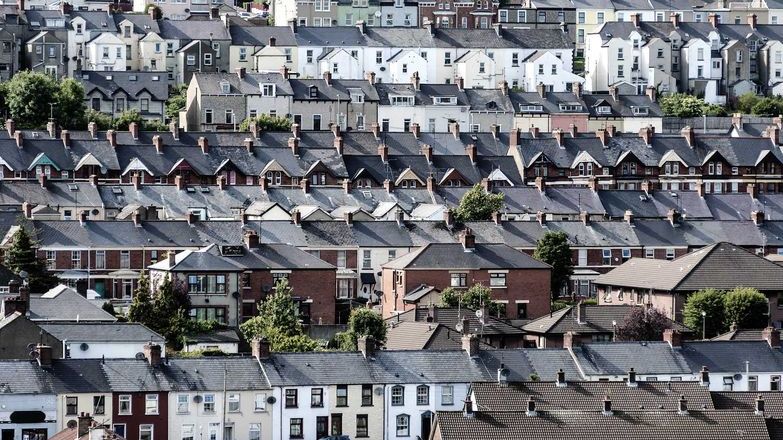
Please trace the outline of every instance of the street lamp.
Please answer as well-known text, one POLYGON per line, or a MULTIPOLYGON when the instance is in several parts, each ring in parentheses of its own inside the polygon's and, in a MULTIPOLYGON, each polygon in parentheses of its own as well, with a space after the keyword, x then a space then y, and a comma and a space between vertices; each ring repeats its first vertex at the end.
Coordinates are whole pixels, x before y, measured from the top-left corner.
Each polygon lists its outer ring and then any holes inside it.
POLYGON ((706 340, 706 311, 703 311, 702 309, 701 314, 702 318, 703 336, 702 340, 706 340))

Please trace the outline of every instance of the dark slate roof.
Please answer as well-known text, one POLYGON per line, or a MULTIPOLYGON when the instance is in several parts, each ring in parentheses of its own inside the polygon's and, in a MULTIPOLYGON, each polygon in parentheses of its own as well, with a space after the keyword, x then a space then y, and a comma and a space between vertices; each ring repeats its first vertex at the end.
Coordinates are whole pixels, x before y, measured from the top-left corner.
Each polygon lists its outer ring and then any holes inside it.
POLYGON ((106 361, 102 368, 113 392, 148 392, 169 391, 172 387, 169 379, 164 373, 163 368, 153 368, 146 359, 113 359, 106 361))
POLYGON ((160 36, 165 39, 188 40, 230 40, 231 38, 226 27, 221 20, 208 20, 200 21, 196 24, 189 21, 163 20, 159 22, 160 30, 160 36))
POLYGON ((630 386, 625 382, 620 381, 608 382, 568 382, 566 387, 558 387, 554 381, 542 381, 511 382, 504 386, 496 382, 486 383, 474 383, 471 388, 473 400, 482 410, 506 412, 526 411, 528 398, 532 398, 536 403, 536 411, 578 410, 583 411, 598 411, 605 396, 609 396, 612 402, 612 409, 616 411, 630 411, 642 409, 659 410, 677 410, 680 397, 684 395, 691 409, 714 409, 709 390, 697 382, 637 382, 637 386, 630 386))
MULTIPOLYGON (((371 101, 378 101, 378 93, 374 87, 368 81, 362 80, 333 79, 330 86, 324 79, 289 79, 289 83, 294 95, 294 100, 308 100, 315 99, 321 101, 325 100, 330 101, 350 101, 350 93, 349 89, 361 89, 365 96, 364 100, 371 101), (317 88, 316 98, 311 98, 310 91, 311 86, 317 88)), ((331 147, 331 141, 328 145, 331 147)))
POLYGON ((4 360, 0 361, 0 396, 4 394, 54 394, 57 392, 53 388, 51 382, 45 373, 37 364, 25 359, 26 360, 4 360))
POLYGON ((119 25, 123 21, 127 20, 133 24, 133 32, 136 34, 145 35, 152 32, 160 34, 161 29, 159 25, 160 21, 151 19, 150 14, 130 13, 118 13, 114 15, 115 22, 119 25))
POLYGON ((74 290, 63 285, 59 285, 48 292, 42 295, 31 294, 30 301, 30 319, 34 321, 96 321, 113 322, 117 319, 79 294, 74 290))
POLYGON ((681 355, 691 367, 692 371, 699 371, 703 365, 713 372, 731 372, 746 371, 746 367, 751 372, 778 372, 783 370, 783 353, 778 349, 772 349, 766 341, 695 341, 691 342, 684 342, 680 351, 681 355))
POLYGON ((712 392, 711 395, 715 408, 721 410, 731 410, 741 412, 754 412, 756 399, 761 396, 765 403, 765 416, 770 416, 778 418, 783 417, 783 393, 777 392, 763 392, 754 391, 750 392, 712 392))
POLYGON ((57 359, 53 360, 51 369, 44 370, 52 384, 58 394, 73 393, 94 393, 111 392, 112 390, 103 370, 104 364, 101 359, 57 359))
POLYGON ((452 97, 456 98, 456 102, 453 106, 469 106, 469 102, 466 93, 455 84, 421 84, 419 90, 416 90, 412 84, 404 83, 378 83, 374 85, 377 91, 380 105, 391 105, 391 100, 390 95, 404 95, 415 96, 415 105, 433 105, 434 98, 439 97, 452 97))
POLYGON ((598 277, 595 282, 609 285, 646 288, 668 291, 684 291, 691 292, 706 288, 729 289, 739 286, 753 287, 762 291, 778 290, 783 282, 783 267, 732 244, 726 243, 715 243, 671 261, 653 260, 638 258, 633 258, 610 272, 598 277))
POLYGON ((166 101, 169 96, 167 72, 121 71, 83 71, 74 73, 74 78, 82 83, 87 95, 96 90, 103 94, 108 99, 113 100, 116 93, 123 91, 132 99, 139 97, 142 92, 147 91, 155 100, 166 101))
POLYGON ((172 391, 221 391, 225 389, 230 391, 259 390, 270 388, 265 379, 264 372, 256 359, 251 357, 240 358, 236 357, 205 357, 207 358, 187 359, 171 358, 161 365, 160 370, 166 376, 172 391))
POLYGON ((462 244, 454 243, 432 243, 396 259, 384 265, 385 268, 406 269, 454 269, 458 268, 483 269, 550 269, 549 265, 534 259, 530 256, 505 244, 476 244, 473 249, 466 251, 462 244))
MULTIPOLYGON (((453 307, 434 307, 433 310, 432 322, 440 324, 446 327, 455 333, 459 333, 456 329, 457 324, 461 324, 461 319, 468 318, 470 325, 470 329, 476 334, 480 333, 484 335, 500 335, 513 334, 520 335, 523 333, 519 328, 515 327, 500 319, 491 316, 482 324, 476 316, 475 311, 466 308, 460 309, 453 307)), ((414 309, 403 312, 387 319, 387 323, 400 322, 426 322, 430 316, 430 312, 429 308, 419 307, 414 309)))
POLYGON ((237 26, 232 22, 229 29, 233 45, 248 46, 268 46, 270 37, 276 38, 276 46, 296 46, 297 42, 294 34, 292 30, 289 26, 237 26))
POLYGON ((499 89, 467 89, 465 92, 472 111, 505 112, 514 112, 514 108, 508 96, 503 94, 499 89))
MULTIPOLYGON (((625 305, 581 305, 581 322, 577 322, 577 306, 569 306, 557 311, 534 320, 522 327, 527 333, 546 334, 564 334, 569 331, 581 334, 602 333, 611 333, 616 330, 613 326, 613 322, 620 326, 624 325, 625 320, 634 307, 639 306, 625 305)), ((670 327, 682 331, 690 332, 690 330, 680 324, 669 320, 670 327)))
MULTIPOLYGON (((700 197, 696 191, 681 191, 677 192, 663 191, 656 191, 646 194, 642 191, 631 191, 607 190, 598 192, 598 197, 611 218, 622 219, 626 210, 630 210, 635 218, 666 218, 669 210, 675 209, 688 219, 697 218, 713 219, 712 205, 708 197, 700 197)), ((746 219, 750 219, 749 212, 746 219)))
POLYGON ((81 11, 75 10, 70 13, 71 20, 77 17, 84 19, 86 24, 85 28, 88 30, 98 30, 104 32, 117 32, 117 26, 113 16, 108 15, 105 11, 81 11))
POLYGON ((92 322, 69 322, 67 323, 38 323, 39 327, 56 338, 62 341, 91 342, 146 342, 153 341, 163 343, 165 338, 141 324, 137 323, 105 322, 98 323, 92 322))
POLYGON ((732 329, 727 332, 712 338, 713 341, 756 341, 765 340, 763 336, 763 329, 732 329))
POLYGON ((596 401, 596 411, 562 411, 540 412, 536 417, 529 417, 523 412, 479 412, 473 417, 466 417, 462 411, 438 411, 437 420, 442 440, 500 440, 525 438, 530 440, 591 438, 598 437, 608 440, 670 440, 674 438, 684 440, 724 440, 735 439, 738 432, 742 432, 744 439, 769 440, 769 435, 763 417, 734 412, 718 411, 691 411, 686 415, 678 415, 676 411, 636 411, 620 412, 608 417, 601 414, 598 407, 601 403, 596 401))
POLYGON ((537 376, 539 380, 554 380, 559 369, 563 369, 567 381, 582 379, 577 366, 567 350, 557 349, 502 349, 500 350, 480 350, 479 356, 483 363, 490 380, 497 380, 497 372, 501 365, 509 370, 509 381, 527 381, 537 376))
POLYGON ((640 117, 663 117, 663 112, 658 103, 650 100, 646 95, 620 95, 617 100, 613 99, 611 95, 593 94, 582 96, 592 117, 620 116, 631 118, 640 116, 634 114, 632 108, 635 107, 643 107, 648 109, 648 114, 640 117), (611 115, 597 113, 595 106, 601 102, 605 102, 609 104, 611 108, 611 115))
POLYGON ((373 383, 377 382, 372 374, 368 363, 359 352, 311 352, 309 353, 274 353, 268 358, 260 361, 264 372, 271 386, 291 386, 373 383))
MULTIPOLYGON (((289 96, 293 95, 293 91, 289 82, 279 73, 256 73, 246 72, 244 77, 240 79, 236 73, 195 73, 194 77, 203 95, 226 95, 221 87, 221 83, 225 81, 230 84, 229 94, 261 95, 261 84, 274 84, 276 96, 289 96)), ((263 27, 259 29, 266 29, 270 27, 263 27)))
POLYGON ((631 367, 640 375, 653 375, 657 374, 678 375, 690 374, 694 371, 699 371, 701 366, 693 370, 679 349, 675 350, 666 342, 618 342, 610 344, 585 344, 573 349, 574 356, 584 374, 588 376, 625 376, 631 367))
POLYGON ((42 206, 58 207, 63 206, 78 206, 87 208, 96 207, 101 207, 103 204, 97 188, 86 182, 48 182, 44 189, 36 182, 12 181, 0 184, 0 205, 13 206, 20 206, 24 202, 42 206))

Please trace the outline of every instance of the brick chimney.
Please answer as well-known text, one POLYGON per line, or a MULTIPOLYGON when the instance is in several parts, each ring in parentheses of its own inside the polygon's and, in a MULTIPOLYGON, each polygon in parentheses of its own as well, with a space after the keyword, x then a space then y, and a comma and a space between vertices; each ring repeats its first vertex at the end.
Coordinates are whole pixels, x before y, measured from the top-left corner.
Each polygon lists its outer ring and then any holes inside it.
POLYGON ((202 154, 206 155, 209 154, 209 146, 208 139, 202 136, 198 138, 198 143, 201 149, 202 153, 202 154))
POLYGON ((24 145, 23 139, 24 140, 23 132, 21 130, 17 130, 14 134, 15 141, 16 141, 17 148, 22 149, 24 145))
POLYGON ((752 198, 753 199, 757 199, 758 197, 758 189, 755 184, 751 183, 746 184, 746 191, 752 198))
POLYGON ((635 14, 631 14, 630 17, 632 24, 633 22, 634 27, 638 28, 640 27, 641 19, 641 14, 637 13, 635 14))
POLYGON ((290 137, 288 140, 288 146, 291 150, 293 155, 297 157, 299 157, 299 138, 297 137, 290 137))
POLYGON ((769 326, 762 330, 762 338, 767 341, 771 348, 777 349, 780 348, 781 337, 780 336, 780 331, 773 327, 769 326))
POLYGON ((577 81, 572 83, 572 92, 577 98, 581 98, 582 96, 583 91, 583 87, 582 83, 577 81))
POLYGON ((542 83, 540 83, 536 85, 536 91, 540 97, 540 98, 545 99, 546 99, 546 86, 542 83))
POLYGON ((134 173, 132 173, 130 179, 133 186, 136 191, 140 190, 142 181, 142 177, 140 174, 134 173))
POLYGON ((464 79, 463 77, 457 77, 455 81, 459 91, 463 91, 465 90, 464 79))
POLYGON ((570 124, 569 127, 569 131, 571 135, 572 138, 576 138, 578 134, 578 127, 574 124, 570 124))
POLYGON ((188 225, 194 225, 199 221, 199 217, 194 213, 192 212, 188 212, 186 218, 188 225))
POLYGON ((680 15, 676 13, 671 13, 670 16, 670 20, 672 24, 675 29, 679 28, 680 24, 680 15))
POLYGON ((333 142, 333 146, 335 149, 338 155, 342 156, 343 154, 344 148, 343 137, 339 136, 334 138, 333 142))
POLYGON ((394 182, 388 179, 384 180, 384 188, 388 194, 391 194, 394 189, 394 182))
POLYGON ((689 126, 685 126, 681 131, 681 133, 690 148, 694 148, 696 144, 695 135, 695 133, 692 127, 689 126))
POLYGON ((169 123, 169 129, 172 135, 174 140, 179 140, 179 127, 176 120, 173 121, 169 123))
POLYGON ((378 123, 374 122, 371 125, 371 131, 375 139, 378 139, 380 136, 380 126, 378 123))
POLYGON ((256 232, 251 230, 246 230, 243 237, 244 239, 244 243, 246 248, 250 249, 254 249, 259 247, 259 236, 256 232))
POLYGON ((85 436, 89 435, 92 428, 93 420, 89 413, 81 412, 78 417, 77 428, 77 440, 85 436))
POLYGON ((431 146, 424 143, 421 147, 421 151, 423 156, 424 156, 428 163, 432 163, 433 155, 433 150, 431 146))
POLYGON ((351 180, 346 178, 342 180, 342 186, 345 194, 350 194, 350 193, 352 189, 352 185, 351 180))
POLYGON ((335 138, 340 137, 341 133, 340 126, 337 124, 332 124, 330 127, 330 129, 335 138))
POLYGON ((700 198, 704 198, 705 194, 705 185, 703 180, 699 179, 694 183, 696 190, 697 194, 700 198))
POLYGON ((420 77, 418 71, 415 71, 411 77, 411 83, 414 89, 414 90, 419 91, 420 89, 420 77))
POLYGON ((421 134, 420 124, 414 122, 410 124, 410 132, 413 134, 414 138, 419 139, 421 134))
POLYGON ((163 154, 163 146, 164 146, 163 142, 163 138, 159 135, 154 135, 152 139, 153 145, 155 146, 156 152, 158 155, 163 154))
POLYGON ((106 135, 107 140, 111 146, 111 147, 116 148, 117 146, 117 134, 115 130, 111 129, 107 130, 106 135))
POLYGON ((466 155, 468 156, 471 162, 471 163, 475 164, 477 160, 477 149, 475 145, 476 144, 468 144, 465 148, 466 155))
POLYGON ((265 338, 254 338, 251 342, 251 353, 254 358, 261 360, 269 359, 270 355, 270 345, 269 341, 265 338))
POLYGON ((652 131, 649 126, 647 127, 640 128, 639 135, 646 145, 652 145, 652 131))
POLYGON ((496 124, 491 124, 490 127, 490 132, 495 140, 499 139, 500 131, 500 126, 496 124))
POLYGON ((552 134, 557 143, 560 148, 564 147, 564 134, 562 130, 560 129, 556 129, 552 131, 552 134))
POLYGON ((46 188, 47 182, 47 176, 44 174, 40 174, 38 177, 39 185, 40 183, 41 188, 46 188))
POLYGON ((253 121, 249 123, 249 130, 251 134, 253 139, 258 139, 261 132, 260 128, 256 122, 254 121, 253 121))
POLYGON ((500 89, 501 93, 505 96, 508 96, 509 92, 509 86, 508 81, 504 80, 500 83, 500 89))
POLYGON ((328 70, 324 72, 322 76, 327 86, 332 86, 332 75, 331 71, 328 71, 328 70))
POLYGON ((668 343, 673 348, 678 348, 682 346, 682 334, 678 330, 670 329, 664 329, 663 337, 663 341, 668 343))
POLYGON ((48 120, 47 125, 47 131, 49 135, 54 140, 57 136, 57 127, 56 123, 53 118, 48 120))
POLYGON ((596 137, 600 140, 603 147, 607 147, 609 143, 608 140, 609 137, 606 129, 600 129, 596 130, 596 137))
MULTIPOLYGON (((617 132, 616 126, 613 124, 609 124, 606 128, 609 137, 614 137, 616 134, 616 130, 617 132)), ((654 134, 654 129, 653 132, 654 134)))
POLYGON ((651 102, 655 103, 657 100, 657 92, 654 86, 649 86, 645 88, 646 95, 650 100, 651 102))
POLYGON ((351 212, 344 212, 343 215, 344 220, 348 226, 352 226, 354 222, 353 217, 353 213, 351 212))
POLYGON ((443 211, 443 218, 445 223, 447 227, 450 227, 454 225, 454 218, 453 213, 450 208, 449 210, 448 208, 443 211))
POLYGON ((97 123, 93 122, 89 122, 88 125, 88 131, 90 134, 92 139, 97 139, 98 127, 97 123))
POLYGON ((14 120, 9 118, 10 119, 7 119, 5 124, 9 137, 14 137, 14 133, 16 132, 16 125, 14 120))
POLYGON ((510 131, 509 140, 509 147, 515 147, 519 146, 520 135, 520 131, 518 128, 514 128, 510 131))
POLYGON ((765 215, 763 211, 753 210, 755 211, 752 211, 750 216, 753 223, 758 226, 762 224, 763 224, 765 215))
POLYGON ((640 189, 646 194, 644 195, 650 196, 653 192, 653 183, 648 180, 643 180, 640 185, 640 189))
POLYGON ((474 358, 478 356, 479 350, 479 340, 477 336, 473 334, 469 334, 461 336, 462 349, 467 353, 469 357, 474 358))
POLYGON ((475 236, 470 228, 466 228, 460 235, 460 241, 462 245, 465 252, 472 252, 475 248, 475 236))
POLYGON ((183 177, 181 175, 177 175, 176 177, 175 175, 175 185, 178 190, 184 190, 185 186, 185 182, 183 177))
POLYGON ((301 226, 301 212, 297 210, 293 210, 291 213, 292 220, 293 224, 297 226, 301 226))
POLYGON ((667 213, 667 220, 669 221, 670 225, 674 227, 675 226, 679 223, 680 216, 679 212, 675 209, 669 209, 667 213))
POLYGON ((378 146, 377 151, 383 163, 388 163, 389 155, 388 147, 386 144, 382 144, 378 146))
POLYGON ((608 92, 613 101, 618 101, 619 97, 619 89, 615 86, 609 86, 608 88, 608 92))
POLYGON ((589 225, 590 221, 590 217, 588 212, 584 211, 581 211, 579 215, 580 216, 580 220, 583 224, 585 226, 589 225))
POLYGON ((496 211, 492 213, 492 220, 495 224, 499 226, 502 225, 503 220, 503 216, 502 212, 496 211))
POLYGON ((450 130, 456 140, 459 140, 460 131, 460 127, 458 122, 454 122, 450 124, 450 130))
POLYGON ((426 185, 428 192, 433 193, 435 192, 437 184, 436 183, 435 178, 431 175, 429 175, 426 180, 426 185))
POLYGON ((216 181, 217 179, 217 183, 219 190, 223 191, 226 189, 226 185, 227 181, 226 176, 222 175, 218 175, 216 181))
POLYGON ((540 226, 544 226, 544 225, 546 222, 546 216, 543 212, 539 210, 536 214, 536 219, 540 226))
POLYGON ((130 122, 128 128, 129 132, 134 140, 138 140, 139 138, 139 124, 135 122, 130 122))
POLYGON ((143 349, 144 355, 147 360, 152 367, 158 367, 161 363, 161 358, 162 354, 160 344, 149 342, 145 344, 143 349))
POLYGON ((365 73, 365 79, 368 81, 370 85, 374 85, 376 81, 376 73, 372 71, 369 71, 365 73))
POLYGON ((63 143, 64 148, 69 149, 70 149, 71 145, 71 136, 68 130, 62 130, 61 133, 61 139, 63 143))
POLYGON ((563 336, 563 348, 566 349, 571 349, 578 346, 578 341, 575 341, 575 336, 577 336, 576 332, 568 331, 563 336))
POLYGON ((365 359, 369 359, 373 357, 375 353, 376 345, 373 336, 369 335, 358 337, 357 342, 357 348, 362 354, 365 359))
POLYGON ((626 210, 624 214, 624 221, 628 224, 630 225, 633 224, 633 218, 634 216, 632 211, 630 210, 626 210))
POLYGON ((297 139, 301 137, 301 129, 300 125, 295 123, 296 124, 292 124, 291 128, 292 132, 292 136, 297 139))
POLYGON ((750 29, 756 30, 758 24, 757 19, 757 15, 755 14, 748 14, 747 17, 747 24, 752 28, 750 29))
POLYGON ((305 178, 300 181, 300 186, 304 194, 309 194, 310 192, 310 180, 305 178))
POLYGON ((38 344, 36 347, 36 351, 38 355, 38 359, 37 360, 40 367, 45 368, 51 368, 53 359, 52 347, 48 345, 42 344, 38 344))
POLYGON ((545 193, 546 189, 546 183, 543 177, 539 176, 535 178, 535 186, 541 194, 545 193))
POLYGON ((530 133, 532 138, 538 138, 539 136, 540 131, 538 127, 532 126, 530 128, 530 133))
POLYGON ((780 134, 781 130, 778 125, 771 125, 767 127, 765 132, 767 137, 770 139, 774 146, 780 145, 780 134))

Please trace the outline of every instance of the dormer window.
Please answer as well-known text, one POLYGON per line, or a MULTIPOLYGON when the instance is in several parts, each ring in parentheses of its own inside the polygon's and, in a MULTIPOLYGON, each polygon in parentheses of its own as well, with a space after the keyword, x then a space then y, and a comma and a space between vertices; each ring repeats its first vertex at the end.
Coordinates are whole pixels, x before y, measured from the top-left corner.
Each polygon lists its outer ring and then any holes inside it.
POLYGON ((226 94, 230 93, 230 83, 227 81, 221 81, 220 83, 221 93, 226 94))
POLYGON ((365 96, 363 92, 359 89, 350 89, 350 96, 351 102, 356 104, 359 103, 364 103, 365 96))
POLYGON ((412 96, 391 96, 391 104, 394 106, 413 106, 414 104, 414 97, 412 96))
POLYGON ((309 96, 312 100, 313 99, 317 98, 318 94, 318 88, 315 86, 310 86, 309 89, 309 96))
POLYGON ((260 88, 262 96, 268 97, 272 97, 275 96, 275 85, 273 84, 262 84, 260 88))
POLYGON ((611 107, 606 105, 601 105, 603 106, 598 106, 596 109, 596 113, 599 114, 610 114, 611 112, 611 107))
POLYGON ((433 102, 437 105, 451 105, 456 104, 456 97, 435 97, 433 102))
POLYGON ((124 26, 123 29, 123 38, 130 38, 131 36, 131 26, 124 26))
POLYGON ((75 30, 77 35, 81 35, 83 32, 83 26, 81 23, 77 23, 76 26, 75 30))
POLYGON ((635 116, 645 116, 649 114, 649 108, 647 107, 639 107, 633 106, 635 107, 631 107, 632 111, 635 116))
POLYGON ((527 104, 529 105, 521 106, 521 110, 523 111, 532 112, 541 112, 543 111, 543 107, 542 105, 532 104, 527 104))
POLYGON ((559 106, 561 112, 578 112, 582 110, 582 108, 581 104, 577 103, 560 103, 559 106))

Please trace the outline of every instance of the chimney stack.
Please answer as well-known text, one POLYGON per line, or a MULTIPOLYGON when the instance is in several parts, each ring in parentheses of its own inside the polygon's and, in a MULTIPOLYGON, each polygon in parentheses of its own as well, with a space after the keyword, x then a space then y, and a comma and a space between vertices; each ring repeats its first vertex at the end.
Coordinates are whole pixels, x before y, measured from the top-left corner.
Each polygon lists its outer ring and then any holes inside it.
POLYGON ((670 16, 670 20, 672 24, 675 29, 679 28, 680 24, 680 15, 676 13, 671 13, 670 16))
POLYGON ((357 348, 362 354, 365 359, 370 359, 374 357, 376 346, 375 341, 372 335, 365 335, 357 338, 357 348))
POLYGON ((754 414, 763 417, 765 414, 765 401, 761 394, 759 394, 756 399, 755 402, 755 407, 754 414))
POLYGON ((342 186, 345 194, 350 194, 352 187, 350 179, 346 179, 348 178, 342 180, 342 186))
POLYGON ((377 151, 381 159, 384 164, 388 163, 389 156, 388 147, 386 144, 382 144, 378 146, 377 151))
POLYGON ((703 366, 699 374, 699 382, 701 386, 704 386, 709 387, 710 382, 709 371, 707 367, 703 366))
POLYGON ((762 336, 765 341, 767 341, 771 348, 776 349, 780 348, 780 342, 781 340, 780 335, 780 331, 773 327, 769 326, 762 330, 762 336))
POLYGON ((754 224, 758 226, 764 223, 764 211, 761 211, 755 210, 751 212, 751 219, 754 224))
POLYGON ((674 227, 679 223, 680 216, 679 212, 675 209, 670 209, 667 213, 667 219, 673 228, 674 227))
POLYGON ((682 334, 677 330, 669 328, 664 330, 663 337, 663 341, 669 343, 671 348, 680 348, 682 345, 682 334))
POLYGON ((627 224, 632 225, 633 223, 633 218, 634 216, 632 211, 630 210, 626 210, 624 214, 624 220, 627 224))
POLYGON ((419 124, 414 122, 410 124, 410 132, 413 134, 414 138, 419 139, 420 137, 421 131, 420 126, 419 124))
POLYGON ((535 185, 539 192, 543 194, 546 190, 546 182, 543 177, 540 176, 535 178, 535 185))
POLYGON ((607 147, 609 145, 608 138, 608 133, 606 129, 600 129, 596 130, 596 137, 600 140, 603 147, 607 147))
POLYGON ((88 131, 90 134, 92 139, 97 139, 98 127, 97 123, 93 122, 89 122, 88 125, 88 131))
POLYGON ((519 146, 520 135, 520 131, 518 128, 514 128, 510 131, 509 140, 509 147, 514 148, 518 146, 519 146))
POLYGON ((89 435, 92 428, 93 419, 89 413, 81 412, 78 417, 77 426, 77 439, 80 439, 85 436, 89 435))
POLYGON ((159 135, 154 135, 152 139, 153 145, 155 146, 156 152, 156 153, 160 155, 163 154, 163 138, 159 135))
POLYGON ((686 415, 688 414, 687 405, 687 401, 684 395, 681 395, 678 401, 678 414, 681 415, 686 415))
POLYGON ((10 118, 6 120, 6 129, 9 135, 9 137, 14 137, 14 133, 16 132, 16 127, 15 122, 14 120, 10 118))
POLYGON ((244 67, 240 67, 235 69, 237 76, 240 81, 245 79, 246 74, 246 68, 244 67))
POLYGON ((174 140, 179 140, 179 127, 176 120, 173 121, 169 123, 169 129, 172 135, 174 140))
POLYGON ((459 140, 460 131, 460 127, 458 122, 453 122, 450 126, 450 130, 456 140, 459 140))
POLYGON ((546 222, 546 216, 543 212, 539 210, 536 214, 536 219, 539 224, 539 225, 543 227, 546 222))
POLYGON ((539 132, 540 132, 539 128, 531 125, 530 130, 531 137, 534 138, 534 139, 539 137, 539 132))
POLYGON ((335 137, 333 141, 333 145, 338 155, 342 156, 343 155, 344 147, 342 135, 341 136, 335 137))
POLYGON ((688 126, 685 126, 681 131, 682 136, 684 137, 687 143, 690 148, 694 148, 696 144, 695 135, 695 133, 692 127, 688 126))
POLYGON ((142 177, 141 174, 137 173, 132 173, 130 179, 133 186, 136 191, 140 190, 142 177))
POLYGON ((255 249, 259 247, 259 243, 260 241, 259 236, 256 232, 251 230, 246 230, 243 237, 245 246, 248 249, 255 249))
POLYGON ((54 120, 55 119, 50 119, 47 123, 47 129, 49 136, 54 140, 57 136, 57 126, 54 120))
POLYGON ((269 359, 270 355, 270 345, 269 341, 265 338, 254 338, 251 342, 251 352, 252 356, 258 360, 262 360, 269 359))
POLYGON ((175 185, 178 190, 184 190, 185 186, 185 182, 183 176, 179 175, 178 175, 176 176, 175 177, 175 185))
POLYGON ((376 73, 372 71, 369 71, 365 73, 365 79, 371 84, 369 85, 374 85, 376 81, 376 73))
POLYGON ((634 27, 638 28, 640 27, 641 19, 641 15, 640 13, 636 13, 630 15, 631 20, 634 26, 634 27))
POLYGON ((475 236, 470 228, 466 228, 460 235, 460 240, 462 245, 465 252, 472 252, 475 248, 475 236))
POLYGON ((111 129, 107 130, 106 135, 107 140, 111 146, 111 147, 116 148, 117 146, 117 134, 115 130, 111 129))
POLYGON ((469 158, 471 162, 471 163, 475 164, 477 160, 477 150, 475 144, 468 144, 465 148, 466 154, 469 158))
POLYGON ((206 137, 202 136, 198 138, 198 143, 201 149, 202 153, 202 154, 206 155, 209 154, 209 145, 208 140, 206 137))
POLYGON ((627 386, 632 387, 638 387, 637 375, 633 367, 632 366, 629 370, 627 380, 627 386))
POLYGON ((21 130, 17 130, 14 134, 14 139, 15 137, 16 144, 19 149, 23 148, 24 145, 23 140, 24 138, 23 133, 21 130))
POLYGON ((297 139, 301 137, 301 128, 299 124, 294 123, 291 127, 292 132, 292 136, 297 139))
POLYGON ((612 407, 612 403, 610 398, 607 394, 603 399, 602 404, 602 414, 605 416, 610 416, 613 414, 612 407))
POLYGON ((291 215, 293 224, 297 226, 301 226, 301 212, 297 210, 295 210, 291 212, 291 215))
POLYGON ((145 357, 151 366, 155 368, 159 366, 161 362, 161 358, 162 354, 161 347, 158 343, 149 342, 144 345, 144 353, 145 357))
POLYGON ((353 213, 351 212, 344 212, 343 215, 345 221, 348 226, 352 226, 353 224, 353 213))
POLYGON ((583 87, 582 83, 577 81, 572 83, 572 92, 577 98, 581 98, 582 96, 583 91, 583 87))
POLYGON ((303 179, 300 181, 300 185, 302 190, 304 194, 309 194, 310 190, 310 180, 308 179, 303 179))
POLYGON ((323 78, 327 86, 332 86, 332 75, 331 71, 330 71, 326 70, 328 71, 323 72, 323 78))
POLYGON ((394 182, 388 179, 387 179, 385 180, 384 181, 384 189, 386 190, 387 194, 391 194, 394 189, 394 182))
POLYGON ((71 136, 68 130, 62 130, 61 133, 61 139, 63 143, 64 148, 69 149, 70 149, 71 145, 71 136))
POLYGON ((414 90, 419 91, 420 89, 420 78, 418 72, 419 71, 415 71, 411 77, 411 83, 414 89, 414 90))
POLYGON ((564 147, 564 134, 562 130, 560 129, 556 129, 552 131, 552 134, 557 143, 560 148, 564 147))
POLYGON ((378 139, 380 136, 380 125, 376 122, 375 122, 371 124, 371 131, 375 139, 378 139))
POLYGON ((649 146, 652 145, 652 131, 649 126, 647 127, 641 128, 639 132, 639 136, 642 138, 645 143, 645 145, 649 146))
POLYGON ((295 157, 299 157, 299 138, 297 137, 290 137, 288 140, 288 147, 291 149, 292 153, 295 157))
POLYGON ((423 156, 424 156, 428 163, 432 163, 433 155, 433 151, 431 146, 424 143, 421 147, 421 151, 423 156))
POLYGON ((572 138, 576 138, 578 133, 578 127, 574 124, 573 123, 569 125, 569 130, 572 137, 572 138))
POLYGON ((758 24, 757 19, 757 15, 755 14, 748 14, 747 17, 747 23, 753 30, 757 30, 757 26, 758 24))
POLYGON ((470 358, 474 358, 478 356, 479 348, 479 340, 477 336, 473 334, 469 334, 461 336, 462 348, 467 354, 470 358))
POLYGON ((139 138, 139 124, 135 122, 130 122, 128 128, 129 132, 134 140, 138 140, 139 138))
POLYGON ((226 176, 222 175, 218 175, 216 181, 217 179, 217 184, 220 191, 224 191, 226 188, 227 181, 226 176))
POLYGON ((546 86, 542 83, 540 83, 536 85, 536 90, 541 99, 546 99, 546 86))
POLYGON ((746 191, 754 200, 758 198, 758 189, 756 185, 752 183, 748 183, 746 186, 746 191))
POLYGON ((38 362, 40 367, 45 368, 51 368, 53 359, 52 347, 41 343, 36 345, 36 351, 38 354, 38 362))
POLYGON ((563 387, 567 386, 567 384, 564 370, 561 368, 557 371, 556 376, 556 382, 555 382, 557 387, 563 387))
POLYGON ((447 227, 452 227, 454 224, 454 217, 452 212, 450 208, 446 208, 443 212, 444 221, 447 227))

